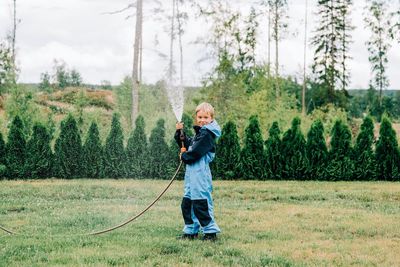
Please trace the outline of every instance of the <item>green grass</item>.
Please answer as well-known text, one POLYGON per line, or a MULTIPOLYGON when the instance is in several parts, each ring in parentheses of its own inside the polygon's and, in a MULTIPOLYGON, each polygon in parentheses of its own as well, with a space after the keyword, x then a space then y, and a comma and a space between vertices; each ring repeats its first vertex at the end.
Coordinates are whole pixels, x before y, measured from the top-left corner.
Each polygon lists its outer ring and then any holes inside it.
POLYGON ((0 266, 27 266, 60 265, 75 266, 79 265, 102 266, 318 266, 400 266, 400 183, 322 182, 286 182, 214 181, 214 195, 216 219, 223 232, 217 242, 187 241, 175 240, 180 233, 183 221, 180 212, 182 181, 176 181, 168 192, 151 210, 134 222, 122 228, 107 234, 98 236, 87 236, 86 233, 107 228, 120 223, 143 209, 163 188, 168 181, 140 180, 45 180, 41 181, 0 181, 0 224, 21 234, 12 236, 0 232, 0 266))

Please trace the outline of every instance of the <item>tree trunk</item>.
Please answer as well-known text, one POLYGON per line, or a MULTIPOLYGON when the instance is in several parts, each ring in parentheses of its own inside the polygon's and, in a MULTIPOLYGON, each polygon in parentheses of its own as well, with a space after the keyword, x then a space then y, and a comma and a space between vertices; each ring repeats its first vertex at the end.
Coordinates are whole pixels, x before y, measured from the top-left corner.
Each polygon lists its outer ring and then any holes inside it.
POLYGON ((140 87, 139 74, 139 67, 140 45, 142 37, 142 0, 137 0, 136 15, 136 21, 134 47, 133 60, 132 83, 132 99, 131 120, 132 126, 133 126, 138 115, 139 111, 139 91, 140 87))
POLYGON ((276 97, 278 98, 280 94, 279 83, 279 12, 278 3, 279 2, 275 1, 275 19, 274 23, 275 39, 275 70, 276 78, 275 76, 276 84, 276 97))
POLYGON ((305 96, 306 94, 306 65, 307 39, 307 34, 308 10, 308 0, 305 0, 305 19, 304 38, 304 53, 303 72, 303 79, 302 98, 302 113, 304 117, 306 114, 305 96))
POLYGON ((267 63, 268 67, 268 71, 267 76, 268 74, 268 79, 272 78, 271 77, 271 8, 272 7, 268 6, 268 48, 267 63))

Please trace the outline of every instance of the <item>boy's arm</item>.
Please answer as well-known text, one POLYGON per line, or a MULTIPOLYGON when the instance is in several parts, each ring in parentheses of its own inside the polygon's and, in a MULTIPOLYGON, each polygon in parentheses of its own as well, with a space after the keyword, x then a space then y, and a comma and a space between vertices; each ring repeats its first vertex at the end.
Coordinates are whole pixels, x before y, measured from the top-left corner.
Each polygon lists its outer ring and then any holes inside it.
POLYGON ((214 151, 215 147, 215 141, 211 132, 205 129, 200 131, 200 133, 199 140, 194 143, 191 150, 186 152, 182 153, 181 158, 184 163, 189 164, 193 163, 198 160, 208 152, 213 151, 214 151))
MULTIPOLYGON (((182 142, 180 138, 180 130, 176 130, 176 132, 174 136, 174 138, 176 141, 179 147, 182 147, 182 142)), ((191 138, 187 137, 185 133, 183 133, 184 135, 184 145, 187 150, 190 145, 191 138)))

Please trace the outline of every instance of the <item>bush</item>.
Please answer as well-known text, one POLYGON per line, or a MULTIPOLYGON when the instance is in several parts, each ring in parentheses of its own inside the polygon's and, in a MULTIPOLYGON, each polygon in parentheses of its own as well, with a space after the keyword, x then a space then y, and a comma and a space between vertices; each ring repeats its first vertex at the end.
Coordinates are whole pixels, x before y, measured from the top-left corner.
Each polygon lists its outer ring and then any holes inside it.
POLYGON ((127 176, 135 178, 144 178, 148 176, 149 167, 149 155, 147 139, 145 132, 145 122, 143 116, 139 115, 135 122, 135 128, 128 140, 126 151, 127 161, 127 176))
POLYGON ((240 155, 240 176, 245 179, 259 179, 264 176, 265 167, 264 158, 264 142, 262 137, 261 130, 259 124, 258 117, 254 115, 249 118, 249 126, 245 129, 244 146, 240 155))
POLYGON ((23 178, 25 174, 26 149, 26 142, 24 134, 24 130, 23 123, 19 116, 17 116, 13 119, 8 136, 8 141, 6 145, 6 159, 7 173, 8 177, 13 178, 23 178))
POLYGON ((98 127, 96 122, 92 122, 89 129, 86 140, 83 146, 83 152, 84 172, 84 176, 90 178, 99 178, 102 176, 103 164, 103 148, 101 144, 98 127))
POLYGON ((319 179, 324 177, 325 173, 326 163, 327 165, 328 153, 327 148, 324 136, 324 128, 322 122, 318 119, 312 124, 310 129, 307 135, 306 150, 306 155, 308 164, 306 177, 309 179, 319 179))
POLYGON ((361 130, 357 137, 356 142, 354 149, 354 162, 355 166, 354 173, 354 178, 357 180, 374 180, 376 177, 376 163, 372 147, 374 142, 374 126, 372 118, 368 116, 363 121, 361 126, 361 130))
POLYGON ((56 141, 55 146, 55 174, 60 177, 69 179, 74 178, 83 177, 83 163, 82 158, 83 152, 81 139, 75 118, 70 114, 61 122, 60 130, 60 134, 56 141))
POLYGON ((265 152, 266 162, 265 179, 280 179, 282 176, 282 153, 281 149, 282 145, 281 137, 281 133, 278 122, 274 121, 269 131, 269 136, 265 143, 265 152))
POLYGON ((125 166, 125 161, 126 159, 123 142, 124 138, 121 126, 119 119, 119 115, 114 113, 112 119, 111 129, 106 141, 104 152, 104 173, 105 177, 110 178, 119 178, 124 177, 126 173, 125 166))
POLYGON ((306 142, 304 136, 301 131, 300 126, 301 122, 300 118, 297 117, 293 119, 291 128, 286 131, 283 136, 282 141, 282 157, 283 163, 282 174, 282 178, 287 179, 296 179, 300 180, 304 179, 306 173, 307 165, 307 161, 305 153, 305 146, 306 142))

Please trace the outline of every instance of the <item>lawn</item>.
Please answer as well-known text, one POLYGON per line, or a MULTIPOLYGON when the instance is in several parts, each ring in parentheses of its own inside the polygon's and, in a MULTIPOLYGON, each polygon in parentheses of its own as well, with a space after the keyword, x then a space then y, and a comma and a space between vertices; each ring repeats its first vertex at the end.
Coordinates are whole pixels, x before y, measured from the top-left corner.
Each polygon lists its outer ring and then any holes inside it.
POLYGON ((89 236, 85 234, 116 225, 140 211, 158 195, 168 182, 156 180, 81 180, 0 181, 0 225, 20 233, 16 235, 0 234, 0 266, 89 265, 100 266, 255 266, 400 266, 400 183, 366 182, 346 182, 244 181, 214 181, 214 195, 216 219, 223 232, 217 242, 189 241, 175 240, 181 230, 183 221, 180 212, 180 204, 182 192, 182 181, 176 181, 156 205, 136 221, 115 231, 99 236, 89 236))

